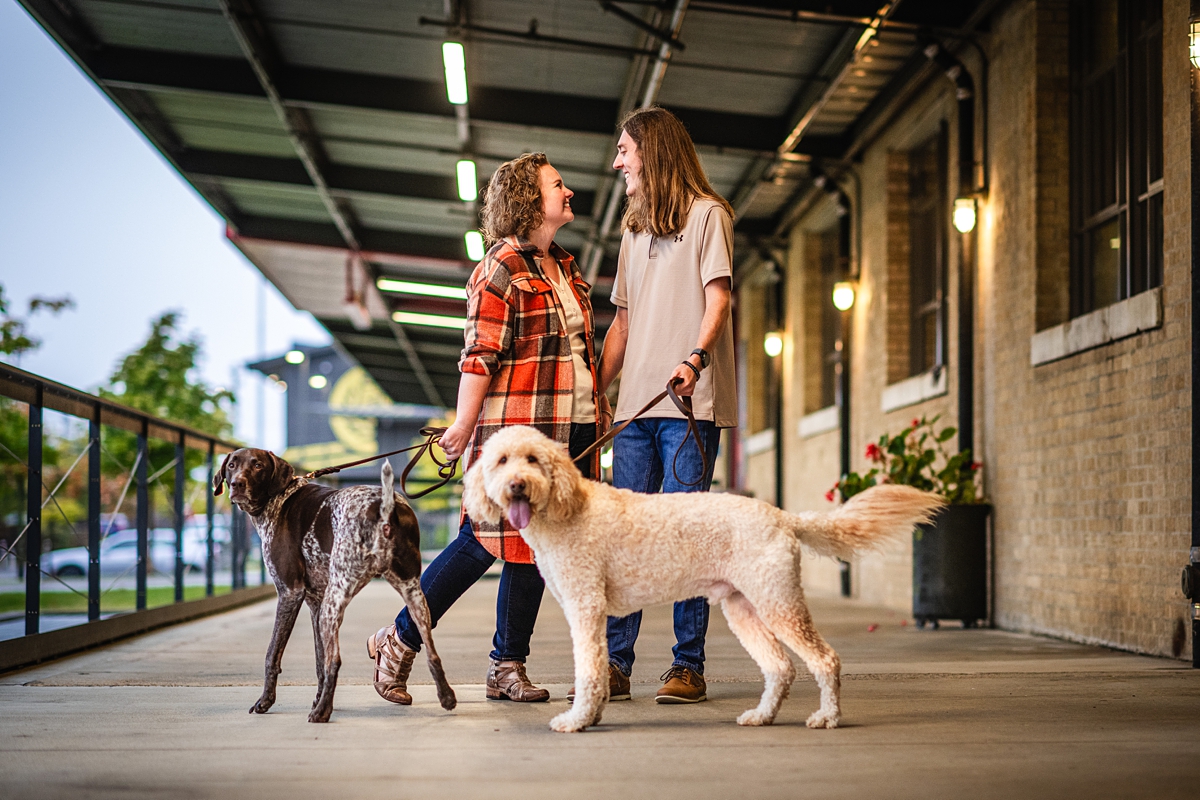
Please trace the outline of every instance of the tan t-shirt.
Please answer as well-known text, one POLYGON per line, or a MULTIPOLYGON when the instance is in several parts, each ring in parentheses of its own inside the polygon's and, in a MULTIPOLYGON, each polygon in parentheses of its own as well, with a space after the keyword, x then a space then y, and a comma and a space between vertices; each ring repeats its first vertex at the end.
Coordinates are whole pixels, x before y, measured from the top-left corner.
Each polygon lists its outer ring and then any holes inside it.
MULTIPOLYGON (((702 197, 693 203, 683 232, 662 238, 626 231, 622 240, 615 283, 611 298, 613 303, 628 310, 629 330, 615 421, 626 420, 663 389, 675 368, 695 349, 706 305, 704 286, 715 278, 732 277, 733 230, 731 217, 719 203, 702 197)), ((710 366, 702 371, 692 400, 696 419, 711 420, 719 427, 737 426, 737 395, 732 324, 728 316, 724 328, 710 354, 710 366)), ((648 412, 647 417, 684 418, 667 397, 648 412)))

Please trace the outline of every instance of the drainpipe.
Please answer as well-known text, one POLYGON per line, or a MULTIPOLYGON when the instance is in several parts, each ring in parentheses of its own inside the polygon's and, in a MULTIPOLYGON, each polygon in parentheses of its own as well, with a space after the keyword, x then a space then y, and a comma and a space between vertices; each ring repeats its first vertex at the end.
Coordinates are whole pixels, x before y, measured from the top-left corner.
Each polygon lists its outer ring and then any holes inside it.
MULTIPOLYGON (((1200 270, 1197 263, 1197 247, 1200 242, 1200 70, 1193 55, 1190 98, 1191 140, 1191 366, 1193 376, 1200 374, 1200 316, 1196 311, 1200 302, 1200 270)), ((1197 426, 1196 410, 1200 400, 1200 383, 1193 377, 1192 388, 1191 443, 1192 447, 1191 480, 1191 543, 1189 563, 1183 570, 1182 589, 1189 600, 1192 632, 1192 668, 1200 668, 1200 503, 1197 498, 1200 487, 1200 430, 1197 426)), ((1195 54, 1200 34, 1200 0, 1192 0, 1189 17, 1192 49, 1195 54)))
MULTIPOLYGON (((975 234, 973 229, 961 234, 961 248, 959 268, 958 333, 958 448, 974 450, 974 359, 975 259, 975 234)), ((980 192, 976 179, 975 136, 975 84, 970 74, 958 59, 949 53, 938 42, 931 42, 924 48, 924 55, 940 67, 956 87, 958 140, 958 181, 957 198, 972 198, 980 192)))

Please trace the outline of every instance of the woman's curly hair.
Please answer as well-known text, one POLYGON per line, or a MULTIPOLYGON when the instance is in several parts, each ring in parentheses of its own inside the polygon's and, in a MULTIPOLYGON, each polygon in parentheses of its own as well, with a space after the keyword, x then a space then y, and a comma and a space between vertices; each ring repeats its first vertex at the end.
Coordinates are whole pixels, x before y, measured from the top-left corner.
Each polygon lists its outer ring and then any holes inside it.
POLYGON ((525 154, 501 165, 495 172, 487 185, 482 213, 482 231, 489 246, 507 236, 515 236, 526 238, 544 222, 544 213, 540 183, 540 168, 549 164, 546 154, 538 152, 525 154))

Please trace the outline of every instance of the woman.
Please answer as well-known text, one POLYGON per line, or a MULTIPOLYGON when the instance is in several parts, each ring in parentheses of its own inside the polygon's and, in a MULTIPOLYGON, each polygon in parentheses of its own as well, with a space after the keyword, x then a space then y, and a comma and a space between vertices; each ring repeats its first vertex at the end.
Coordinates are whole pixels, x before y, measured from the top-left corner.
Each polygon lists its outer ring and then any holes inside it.
MULTIPOLYGON (((488 184, 483 214, 483 231, 492 246, 467 282, 468 308, 456 420, 442 436, 441 446, 451 459, 467 454, 464 470, 493 433, 510 425, 530 425, 569 448, 573 457, 596 440, 600 403, 596 391, 593 312, 588 298, 589 290, 571 256, 552 240, 561 226, 575 219, 569 203, 573 194, 542 153, 532 153, 501 165, 488 184)), ((463 514, 459 536, 426 568, 421 581, 434 623, 499 557, 505 561, 499 585, 496 628, 486 682, 487 698, 531 702, 549 700, 549 692, 533 685, 525 673, 525 662, 544 587, 530 549, 506 520, 498 527, 473 522, 463 514)), ((404 705, 412 703, 405 686, 421 639, 404 609, 394 622, 370 637, 367 649, 376 662, 375 689, 385 700, 404 705)), ((588 478, 596 474, 598 458, 579 466, 588 478)))

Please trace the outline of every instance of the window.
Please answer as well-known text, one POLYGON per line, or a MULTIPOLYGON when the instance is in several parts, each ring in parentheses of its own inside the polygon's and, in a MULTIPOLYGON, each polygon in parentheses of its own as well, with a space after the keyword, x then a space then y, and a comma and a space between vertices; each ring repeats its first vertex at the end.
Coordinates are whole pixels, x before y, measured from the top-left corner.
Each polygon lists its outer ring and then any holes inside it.
POLYGON ((909 153, 908 190, 909 280, 909 375, 917 375, 944 364, 943 312, 946 212, 948 206, 946 165, 947 161, 946 134, 944 124, 940 133, 909 153))
POLYGON ((1071 317, 1083 315, 1162 284, 1162 0, 1076 0, 1072 3, 1071 104, 1071 317))

